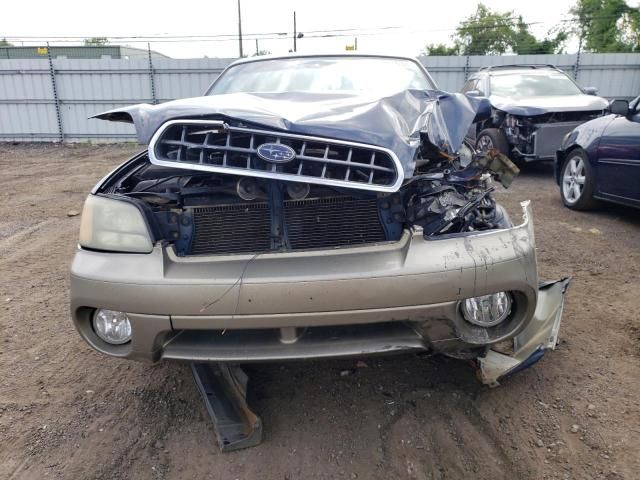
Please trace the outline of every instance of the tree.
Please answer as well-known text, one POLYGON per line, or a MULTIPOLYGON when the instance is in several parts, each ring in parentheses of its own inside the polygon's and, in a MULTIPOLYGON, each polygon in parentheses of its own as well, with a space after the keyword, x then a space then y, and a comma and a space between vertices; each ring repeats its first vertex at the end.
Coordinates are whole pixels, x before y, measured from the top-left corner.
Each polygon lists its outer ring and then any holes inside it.
POLYGON ((13 46, 13 44, 7 41, 6 38, 2 38, 4 39, 0 39, 0 47, 9 47, 13 46))
POLYGON ((456 30, 454 37, 454 44, 460 45, 462 52, 466 55, 475 55, 502 54, 508 52, 513 36, 513 24, 512 12, 501 13, 492 11, 482 3, 479 3, 475 13, 460 23, 456 30))
POLYGON ((549 38, 540 41, 529 31, 529 26, 521 16, 516 16, 513 11, 503 12, 493 11, 483 4, 479 2, 474 13, 459 24, 452 38, 454 44, 452 48, 443 44, 431 45, 426 46, 423 52, 428 55, 480 55, 514 53, 518 54, 555 53, 561 52, 569 34, 563 31, 557 31, 553 37, 549 32, 549 38))
MULTIPOLYGON (((565 43, 568 38, 568 33, 564 31, 556 31, 555 36, 539 41, 529 30, 529 28, 520 15, 517 24, 512 33, 511 48, 514 53, 522 55, 527 54, 549 54, 562 53, 565 43)), ((551 33, 550 31, 547 36, 550 37, 551 33)))
POLYGON ((573 16, 574 33, 584 42, 584 48, 589 51, 600 53, 631 52, 640 51, 640 9, 630 7, 624 0, 579 0, 570 12, 573 16))
POLYGON ((90 46, 99 47, 107 45, 109 42, 108 38, 104 37, 92 37, 90 38, 84 39, 83 43, 85 47, 86 46, 90 46))
POLYGON ((460 54, 459 50, 459 46, 455 45, 450 47, 445 44, 439 43, 441 44, 431 44, 426 46, 422 53, 422 54, 432 56, 452 56, 460 54))

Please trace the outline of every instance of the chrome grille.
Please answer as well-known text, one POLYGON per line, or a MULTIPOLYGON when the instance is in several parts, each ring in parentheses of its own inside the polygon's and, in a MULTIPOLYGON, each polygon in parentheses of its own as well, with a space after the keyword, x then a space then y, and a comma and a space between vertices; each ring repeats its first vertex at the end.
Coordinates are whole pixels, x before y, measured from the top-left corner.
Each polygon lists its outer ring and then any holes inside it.
POLYGON ((397 191, 403 180, 403 171, 399 161, 393 152, 381 147, 338 140, 230 126, 220 121, 188 120, 174 120, 164 124, 153 137, 149 146, 149 157, 153 164, 182 168, 309 183, 388 192, 397 191), (297 156, 287 163, 270 163, 257 156, 256 149, 264 143, 282 143, 292 148, 297 156))

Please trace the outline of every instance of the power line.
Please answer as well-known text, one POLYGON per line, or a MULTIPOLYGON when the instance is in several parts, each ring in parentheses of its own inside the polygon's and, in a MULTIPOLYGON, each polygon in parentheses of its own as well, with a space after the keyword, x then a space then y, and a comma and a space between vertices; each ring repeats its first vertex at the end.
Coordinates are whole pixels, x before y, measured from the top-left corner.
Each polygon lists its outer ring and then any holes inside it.
MULTIPOLYGON (((37 40, 41 39, 66 40, 83 40, 89 38, 105 38, 117 40, 134 40, 146 41, 158 39, 212 39, 228 37, 237 40, 238 34, 191 35, 176 35, 155 34, 151 35, 133 35, 129 36, 115 35, 96 35, 74 36, 58 36, 30 35, 2 36, 8 40, 37 40)), ((331 29, 329 30, 305 30, 305 34, 344 32, 351 35, 355 32, 397 29, 407 28, 406 27, 396 26, 387 26, 385 27, 357 28, 331 29)), ((285 36, 290 35, 290 32, 263 32, 261 33, 243 33, 243 37, 280 36, 285 36)))
MULTIPOLYGON (((238 40, 238 34, 179 35, 156 34, 148 35, 93 35, 76 36, 18 35, 10 36, 2 35, 8 40, 22 40, 27 41, 34 40, 62 40, 60 41, 84 40, 88 38, 106 38, 114 40, 142 41, 177 40, 229 38, 233 40, 238 40)), ((342 33, 346 35, 363 34, 363 32, 372 32, 390 30, 395 30, 425 31, 413 26, 399 26, 387 26, 364 28, 353 28, 311 30, 305 30, 305 37, 310 34, 337 34, 342 33)), ((545 24, 571 23, 580 21, 579 17, 574 15, 569 18, 561 18, 554 22, 544 21, 522 22, 522 25, 530 26, 534 25, 545 24)), ((290 35, 290 32, 261 32, 257 33, 245 33, 242 37, 263 37, 270 36, 276 37, 290 35)), ((620 15, 587 15, 584 20, 620 19, 620 15)), ((456 31, 465 23, 473 20, 463 19, 456 27, 443 29, 429 29, 428 32, 456 31)), ((474 28, 483 29, 496 28, 503 25, 493 26, 474 25, 465 28, 474 28)), ((508 22, 521 20, 522 16, 519 15, 502 19, 508 22)))
MULTIPOLYGON (((428 29, 404 26, 388 26, 365 28, 353 28, 318 30, 309 30, 304 32, 304 38, 338 38, 356 36, 375 36, 402 35, 414 33, 455 32, 460 28, 461 24, 457 27, 442 29, 428 29)), ((239 41, 239 34, 185 35, 155 35, 124 36, 120 35, 108 36, 97 36, 100 38, 104 37, 111 41, 119 41, 125 43, 171 43, 216 42, 239 41)), ((27 35, 23 36, 6 36, 7 41, 19 41, 36 44, 53 40, 58 44, 73 44, 95 36, 62 36, 27 35)), ((290 38, 290 32, 261 32, 241 35, 246 40, 281 40, 290 38)), ((514 21, 520 20, 520 16, 507 18, 507 22, 497 25, 473 25, 464 27, 465 30, 487 30, 504 27, 514 21)), ((579 22, 577 17, 558 19, 556 22, 521 22, 523 26, 554 25, 579 22)), ((592 15, 588 20, 620 18, 616 15, 592 15)))

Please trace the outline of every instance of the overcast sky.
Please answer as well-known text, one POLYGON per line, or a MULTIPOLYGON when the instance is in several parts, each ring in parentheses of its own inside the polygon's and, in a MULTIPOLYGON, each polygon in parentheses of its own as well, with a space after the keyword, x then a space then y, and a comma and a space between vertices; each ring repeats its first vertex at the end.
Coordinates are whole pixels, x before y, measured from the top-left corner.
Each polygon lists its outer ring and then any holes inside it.
MULTIPOLYGON (((297 12, 298 31, 306 33, 306 37, 298 40, 298 52, 329 52, 342 51, 358 37, 358 51, 417 55, 426 43, 450 42, 451 35, 460 21, 474 12, 477 0, 450 0, 440 1, 416 0, 367 1, 363 0, 318 0, 314 1, 290 0, 242 0, 242 31, 249 39, 243 42, 245 53, 252 54, 256 46, 251 34, 288 32, 289 37, 259 40, 259 48, 279 54, 292 50, 293 10, 297 12), (322 34, 310 32, 339 29, 360 29, 359 34, 332 38, 310 38, 322 34)), ((90 37, 94 36, 205 35, 237 35, 237 0, 185 0, 181 1, 113 0, 99 2, 86 0, 20 1, 3 0, 0 19, 0 37, 51 36, 90 37)), ((517 15, 522 15, 535 34, 542 38, 551 27, 567 17, 574 0, 544 0, 521 2, 509 0, 483 0, 490 8, 505 11, 514 10, 517 15)), ((152 48, 173 57, 237 57, 239 41, 234 41, 152 42, 152 48)), ((146 48, 146 44, 124 40, 132 46, 146 48)), ((638 0, 630 0, 631 4, 639 4, 638 0)))

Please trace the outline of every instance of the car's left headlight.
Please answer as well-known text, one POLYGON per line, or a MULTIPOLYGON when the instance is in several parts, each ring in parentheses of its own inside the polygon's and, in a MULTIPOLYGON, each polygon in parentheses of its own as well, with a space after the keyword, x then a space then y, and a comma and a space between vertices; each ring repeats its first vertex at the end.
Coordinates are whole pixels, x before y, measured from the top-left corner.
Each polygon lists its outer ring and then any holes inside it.
POLYGON ((82 247, 97 250, 136 253, 148 253, 152 251, 153 246, 147 225, 141 211, 135 205, 126 202, 93 195, 89 195, 83 209, 80 229, 79 242, 82 247))
POLYGON ((132 331, 131 324, 127 314, 123 312, 104 309, 99 309, 94 313, 93 320, 93 328, 97 336, 106 342, 113 345, 120 345, 131 341, 132 331))

